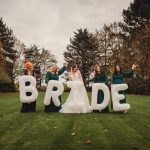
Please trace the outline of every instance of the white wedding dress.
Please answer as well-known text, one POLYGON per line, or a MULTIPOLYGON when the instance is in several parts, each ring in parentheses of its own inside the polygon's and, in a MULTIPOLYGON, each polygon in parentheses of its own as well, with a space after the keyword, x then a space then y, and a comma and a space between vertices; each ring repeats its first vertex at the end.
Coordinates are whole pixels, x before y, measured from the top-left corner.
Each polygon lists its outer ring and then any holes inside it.
POLYGON ((88 97, 84 84, 82 80, 82 77, 80 72, 79 70, 74 74, 76 75, 71 75, 73 74, 69 73, 69 79, 70 81, 67 82, 67 86, 72 88, 71 89, 71 90, 69 95, 66 101, 62 106, 62 110, 61 108, 60 113, 86 113, 91 112, 90 105, 88 97))

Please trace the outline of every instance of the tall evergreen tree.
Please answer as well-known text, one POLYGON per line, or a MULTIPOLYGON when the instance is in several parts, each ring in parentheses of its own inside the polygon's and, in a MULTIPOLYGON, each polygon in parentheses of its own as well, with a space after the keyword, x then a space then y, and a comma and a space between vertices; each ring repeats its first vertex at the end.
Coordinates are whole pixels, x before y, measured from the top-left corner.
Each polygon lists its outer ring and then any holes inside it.
MULTIPOLYGON (((1 51, 0 52, 0 85, 3 84, 10 83, 10 79, 7 73, 6 68, 5 56, 3 55, 1 51)), ((4 48, 3 47, 2 43, 0 41, 0 49, 4 48)), ((0 89, 1 91, 1 87, 0 89)))
POLYGON ((100 54, 98 50, 98 42, 93 34, 91 33, 86 29, 78 29, 77 32, 74 32, 74 36, 71 38, 70 39, 70 44, 67 45, 67 49, 64 53, 65 60, 69 65, 69 69, 71 65, 71 64, 76 63, 78 66, 80 70, 84 81, 87 79, 90 73, 91 69, 91 67, 97 63, 100 59, 100 54))
POLYGON ((1 45, 0 50, 1 59, 1 63, 5 64, 5 67, 3 67, 4 70, 2 71, 6 72, 7 75, 9 79, 9 82, 13 84, 13 68, 16 57, 16 50, 15 52, 13 45, 14 47, 15 38, 13 34, 13 31, 7 27, 4 23, 2 18, 0 18, 0 41, 1 45))
POLYGON ((137 32, 142 28, 144 28, 142 27, 146 25, 144 24, 150 24, 150 0, 135 0, 131 3, 130 4, 130 8, 129 6, 127 10, 123 10, 123 16, 126 28, 126 32, 127 31, 131 34, 133 34, 137 32))

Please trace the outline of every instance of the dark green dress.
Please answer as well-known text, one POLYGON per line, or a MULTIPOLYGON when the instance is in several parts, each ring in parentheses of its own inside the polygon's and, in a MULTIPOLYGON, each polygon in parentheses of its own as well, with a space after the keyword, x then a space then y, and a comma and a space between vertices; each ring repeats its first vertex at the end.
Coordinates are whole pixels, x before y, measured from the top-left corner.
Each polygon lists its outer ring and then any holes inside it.
MULTIPOLYGON (((104 71, 99 74, 97 73, 93 79, 90 81, 93 81, 95 83, 106 83, 104 84, 108 85, 108 79, 107 75, 104 71)), ((103 102, 104 98, 104 94, 102 90, 99 90, 98 93, 97 99, 97 103, 100 104, 103 102)), ((101 111, 101 112, 105 112, 103 113, 108 112, 109 112, 109 110, 108 105, 106 108, 101 111)), ((100 112, 97 110, 92 110, 95 112, 100 112)))
MULTIPOLYGON (((35 101, 27 103, 22 103, 22 106, 20 112, 24 113, 29 112, 35 112, 36 110, 36 99, 35 101)), ((28 96, 31 96, 33 94, 30 92, 26 92, 27 97, 28 96)), ((28 75, 28 72, 25 68, 24 73, 24 75, 28 75)), ((25 86, 29 86, 30 84, 30 82, 26 82, 25 85, 25 86)), ((32 76, 34 76, 34 71, 32 71, 32 76)))
MULTIPOLYGON (((59 75, 63 74, 64 70, 65 72, 65 67, 62 67, 58 72, 54 74, 48 71, 46 74, 45 78, 45 82, 48 83, 49 80, 59 80, 59 75)), ((61 105, 57 107, 57 105, 56 107, 51 99, 51 103, 49 105, 45 105, 44 112, 59 112, 60 108, 61 110, 61 105)), ((58 89, 55 87, 52 89, 55 91, 58 89)), ((61 96, 59 96, 59 99, 61 103, 61 96)))
MULTIPOLYGON (((121 73, 113 74, 112 80, 112 84, 121 84, 125 83, 123 78, 125 77, 129 78, 133 76, 133 70, 128 70, 126 71, 125 71, 121 73)), ((126 98, 122 100, 121 99, 120 103, 126 103, 126 98)), ((119 94, 125 94, 125 91, 119 91, 119 94)))

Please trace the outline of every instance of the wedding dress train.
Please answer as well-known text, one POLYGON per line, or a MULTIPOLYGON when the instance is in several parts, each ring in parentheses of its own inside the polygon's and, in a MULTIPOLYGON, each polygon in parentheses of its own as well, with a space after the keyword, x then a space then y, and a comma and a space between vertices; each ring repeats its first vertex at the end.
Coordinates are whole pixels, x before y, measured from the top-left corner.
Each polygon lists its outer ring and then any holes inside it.
POLYGON ((61 108, 60 113, 86 113, 91 112, 90 107, 89 99, 83 82, 81 79, 81 77, 78 71, 74 76, 69 76, 71 77, 70 80, 72 80, 67 82, 67 86, 71 88, 70 94, 69 95, 66 101, 62 106, 62 110, 61 108))

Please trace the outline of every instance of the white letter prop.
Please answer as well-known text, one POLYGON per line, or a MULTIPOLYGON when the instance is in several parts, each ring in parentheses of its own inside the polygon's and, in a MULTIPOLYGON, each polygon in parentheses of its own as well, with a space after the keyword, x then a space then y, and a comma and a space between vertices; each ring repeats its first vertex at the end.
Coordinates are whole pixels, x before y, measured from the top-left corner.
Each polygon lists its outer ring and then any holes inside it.
POLYGON ((91 105, 93 110, 99 110, 100 111, 104 109, 108 106, 110 98, 110 94, 109 89, 104 83, 94 83, 92 86, 92 100, 91 105), (97 104, 97 100, 98 90, 102 90, 104 93, 104 99, 102 103, 101 104, 97 104))
POLYGON ((36 100, 38 96, 38 92, 36 88, 36 80, 33 76, 25 75, 20 77, 19 78, 19 83, 20 97, 20 101, 24 103, 27 103, 32 102, 36 100), (31 92, 31 96, 27 96, 26 93, 27 92, 31 92), (30 82, 30 85, 26 86, 25 84, 26 82, 30 82))
POLYGON ((60 101, 58 97, 63 93, 64 89, 63 83, 59 81, 54 80, 50 80, 48 83, 48 84, 45 96, 44 103, 45 105, 49 105, 51 103, 51 99, 52 97, 52 102, 53 100, 55 106, 60 106, 60 101), (53 91, 53 87, 57 87, 57 91, 53 91))
POLYGON ((112 96, 113 106, 114 111, 119 111, 126 110, 130 109, 130 105, 128 103, 122 104, 121 105, 120 100, 124 99, 125 97, 125 95, 123 94, 119 94, 118 91, 125 90, 129 87, 128 86, 127 84, 112 84, 111 87, 112 96))

